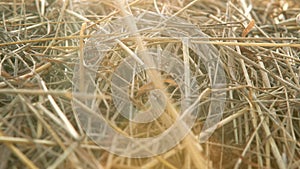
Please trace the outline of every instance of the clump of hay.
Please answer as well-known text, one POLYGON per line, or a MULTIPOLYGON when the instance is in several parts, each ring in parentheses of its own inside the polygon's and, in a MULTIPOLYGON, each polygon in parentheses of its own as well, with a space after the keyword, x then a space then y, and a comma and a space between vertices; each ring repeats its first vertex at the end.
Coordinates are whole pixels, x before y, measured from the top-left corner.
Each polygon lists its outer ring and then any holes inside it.
MULTIPOLYGON (((223 90, 228 91, 223 118, 217 125, 217 129, 211 138, 201 145, 196 138, 203 124, 204 119, 200 118, 188 136, 173 149, 162 155, 139 159, 126 158, 114 155, 102 149, 87 137, 77 121, 71 105, 73 68, 77 64, 86 39, 97 30, 97 25, 104 25, 123 15, 118 4, 106 1, 70 1, 37 1, 5 0, 0 2, 0 10, 2 15, 0 31, 0 113, 0 168, 35 168, 184 168, 297 168, 300 164, 300 57, 299 33, 300 27, 297 21, 300 5, 296 0, 281 0, 275 1, 261 0, 250 3, 243 0, 225 2, 220 0, 211 2, 203 0, 189 2, 184 0, 172 1, 129 1, 127 8, 134 14, 145 10, 160 14, 179 17, 195 25, 210 37, 209 41, 219 50, 221 63, 226 73, 227 85, 223 90), (82 30, 83 23, 87 23, 86 30, 82 30)), ((176 43, 173 39, 167 37, 154 39, 145 37, 145 44, 176 43)), ((136 94, 139 104, 144 103, 146 98, 141 96, 147 91, 145 85, 142 92, 136 94)), ((172 92, 178 87, 166 76, 166 83, 172 92)), ((124 38, 124 44, 131 48, 135 46, 134 40, 124 38)), ((203 84, 206 89, 207 75, 203 75, 203 84)), ((199 39, 195 38, 194 43, 204 43, 199 39)), ((106 64, 118 64, 113 62, 108 59, 106 64)), ((113 52, 118 52, 119 48, 115 47, 113 52)))

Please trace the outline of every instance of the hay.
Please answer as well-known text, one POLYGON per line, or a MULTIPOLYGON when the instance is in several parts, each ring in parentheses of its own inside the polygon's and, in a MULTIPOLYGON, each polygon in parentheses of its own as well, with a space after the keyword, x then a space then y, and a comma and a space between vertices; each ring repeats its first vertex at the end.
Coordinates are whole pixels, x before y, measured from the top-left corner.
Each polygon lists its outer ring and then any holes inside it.
MULTIPOLYGON (((0 143, 0 169, 11 168, 88 168, 188 168, 300 168, 300 68, 299 21, 300 3, 296 0, 260 0, 251 2, 242 0, 224 2, 220 0, 212 1, 205 0, 185 1, 142 0, 130 1, 128 6, 103 0, 61 1, 30 0, 26 1, 16 0, 12 1, 2 0, 0 4, 1 17, 0 24, 0 143), (71 104, 72 99, 76 93, 72 93, 74 67, 84 55, 83 50, 85 41, 103 25, 111 23, 117 18, 125 15, 130 11, 135 15, 147 11, 180 18, 195 25, 208 35, 209 39, 191 38, 193 44, 212 44, 219 50, 221 65, 226 74, 227 86, 221 90, 228 92, 222 120, 218 122, 217 129, 209 140, 200 144, 197 138, 206 117, 199 117, 188 136, 174 148, 162 155, 146 158, 127 158, 115 155, 102 149, 86 136, 77 119, 71 104)), ((124 48, 131 50, 138 48, 152 48, 170 46, 174 49, 183 61, 188 53, 176 38, 149 36, 159 30, 153 30, 141 38, 137 37, 122 38, 121 42, 124 46, 117 44, 102 62, 108 72, 98 72, 99 83, 98 88, 106 92, 99 96, 101 103, 100 109, 107 110, 107 104, 113 110, 110 90, 106 90, 112 73, 108 70, 114 69, 124 58, 124 48)), ((142 72, 146 75, 136 78, 132 89, 136 104, 142 107, 147 100, 147 95, 153 86, 159 86, 173 93, 169 112, 176 111, 180 96, 178 85, 166 74, 161 74, 162 81, 154 80, 155 84, 142 83, 148 72, 142 72)), ((136 125, 135 137, 146 137, 148 127, 162 127, 149 135, 157 135, 170 125, 162 118, 148 125, 136 125)), ((201 91, 208 91, 209 78, 203 66, 198 66, 203 75, 197 74, 197 79, 201 87, 201 91)), ((114 124, 128 134, 128 122, 123 119, 120 124, 114 124)), ((204 114, 208 111, 205 104, 199 111, 204 114)), ((191 65, 196 60, 192 53, 189 57, 191 65)), ((113 119, 108 112, 107 116, 113 119)))

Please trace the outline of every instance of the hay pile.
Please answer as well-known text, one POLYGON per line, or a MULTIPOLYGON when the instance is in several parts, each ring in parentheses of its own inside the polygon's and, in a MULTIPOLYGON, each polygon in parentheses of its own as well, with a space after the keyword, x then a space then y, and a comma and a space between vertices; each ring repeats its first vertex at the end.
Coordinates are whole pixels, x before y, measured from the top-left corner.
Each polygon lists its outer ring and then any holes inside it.
MULTIPOLYGON (((208 39, 220 52, 221 65, 226 74, 227 86, 221 90, 228 92, 222 120, 217 124, 217 129, 209 140, 202 144, 196 139, 206 117, 200 117, 186 138, 173 149, 161 155, 147 158, 127 158, 115 155, 102 149, 86 136, 80 125, 72 108, 72 100, 73 70, 83 52, 84 43, 98 28, 126 14, 119 4, 104 0, 39 0, 13 0, 0 0, 1 21, 0 25, 0 169, 13 168, 84 168, 114 168, 118 169, 147 168, 289 168, 300 168, 300 47, 299 42, 300 20, 296 17, 300 12, 300 3, 296 0, 259 0, 251 2, 243 0, 216 1, 204 0, 193 1, 179 0, 141 0, 131 1, 123 8, 135 14, 147 11, 181 18, 195 25, 208 35, 208 39), (81 26, 86 24, 87 28, 81 26)), ((156 45, 181 44, 171 37, 151 38, 144 34, 143 44, 154 49, 156 45)), ((147 84, 137 84, 135 93, 137 105, 143 105, 148 98, 142 96, 148 93, 147 84)), ((163 75, 169 91, 175 92, 173 102, 179 102, 176 90, 179 86, 167 75, 163 75)), ((133 50, 139 45, 134 38, 122 38, 122 43, 133 50)), ((107 57, 104 64, 114 68, 122 61, 107 57)), ((204 74, 198 78, 205 91, 209 83, 204 70, 204 74)), ((99 83, 99 89, 104 89, 109 80, 105 81, 108 75, 99 72, 99 76, 105 79, 99 83)), ((147 126, 138 126, 135 135, 142 134, 147 126)), ((108 104, 113 104, 107 91, 103 100, 108 104)), ((209 43, 200 38, 193 38, 193 43, 209 43)), ((120 56, 120 46, 116 46, 111 52, 120 56)), ((181 45, 177 45, 178 53, 182 55, 183 50, 181 45)), ((128 124, 124 122, 117 127, 125 129, 128 124)), ((107 109, 103 103, 100 109, 107 109)), ((209 110, 201 109, 204 114, 209 110)), ((136 78, 137 83, 143 79, 136 78)))

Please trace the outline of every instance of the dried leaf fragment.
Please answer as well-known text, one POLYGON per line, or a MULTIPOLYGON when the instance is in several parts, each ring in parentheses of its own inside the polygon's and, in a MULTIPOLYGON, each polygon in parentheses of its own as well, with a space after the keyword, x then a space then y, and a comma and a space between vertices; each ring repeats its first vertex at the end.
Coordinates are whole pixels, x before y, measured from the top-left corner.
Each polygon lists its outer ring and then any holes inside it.
POLYGON ((247 34, 252 30, 255 25, 255 21, 252 19, 249 23, 247 27, 244 29, 242 33, 242 37, 246 37, 247 34))

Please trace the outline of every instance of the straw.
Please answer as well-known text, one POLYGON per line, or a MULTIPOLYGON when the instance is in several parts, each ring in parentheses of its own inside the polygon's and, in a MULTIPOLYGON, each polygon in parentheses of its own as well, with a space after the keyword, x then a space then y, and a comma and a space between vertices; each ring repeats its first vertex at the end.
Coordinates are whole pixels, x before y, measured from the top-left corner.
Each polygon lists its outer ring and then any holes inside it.
MULTIPOLYGON (((300 24, 299 4, 298 0, 260 0, 254 1, 238 0, 234 1, 184 0, 165 1, 161 0, 110 1, 100 0, 27 0, 1 0, 0 5, 1 16, 0 24, 0 169, 13 168, 105 168, 109 169, 154 168, 266 168, 300 168, 300 47, 299 40, 300 24), (78 116, 75 105, 83 104, 79 98, 94 100, 91 105, 99 108, 103 116, 116 131, 137 138, 156 136, 169 128, 176 117, 180 117, 181 103, 180 83, 165 72, 155 71, 143 71, 138 73, 129 84, 130 102, 134 103, 136 109, 146 109, 150 91, 156 88, 163 89, 166 99, 167 111, 155 121, 145 124, 130 123, 128 119, 121 116, 114 104, 111 80, 114 72, 122 62, 128 61, 127 57, 142 65, 158 63, 147 63, 147 56, 140 57, 141 50, 166 54, 170 50, 170 56, 182 61, 184 71, 187 76, 181 81, 196 82, 199 95, 194 99, 199 101, 199 113, 191 130, 183 140, 170 150, 152 157, 138 158, 130 158, 111 153, 97 144, 93 138, 88 135, 78 116), (132 27, 130 33, 111 34, 107 32, 97 36, 117 39, 115 44, 105 53, 100 67, 95 72, 95 93, 74 93, 74 68, 80 65, 82 70, 88 68, 86 49, 89 39, 108 25, 113 27, 117 20, 132 14, 132 18, 123 23, 122 28, 132 27), (218 58, 220 66, 224 71, 227 85, 216 89, 210 86, 209 72, 204 65, 205 57, 199 58, 196 52, 190 49, 195 45, 213 45, 219 53, 218 58), (211 92, 219 93, 223 91, 227 92, 222 119, 215 124, 216 129, 208 140, 203 143, 199 142, 198 138, 208 116, 211 92), (188 28, 190 23, 209 37, 194 37, 178 38, 161 34, 167 24, 175 18, 181 18, 174 26, 179 33, 188 28), (157 16, 170 18, 150 30, 137 28, 138 15, 152 13, 157 16)), ((193 95, 193 83, 189 83, 182 88, 187 91, 186 96, 193 95)), ((84 91, 88 77, 81 74, 82 83, 80 88, 84 91)), ((133 153, 142 149, 128 148, 126 152, 133 153)), ((147 24, 154 24, 148 20, 141 20, 147 24)))

